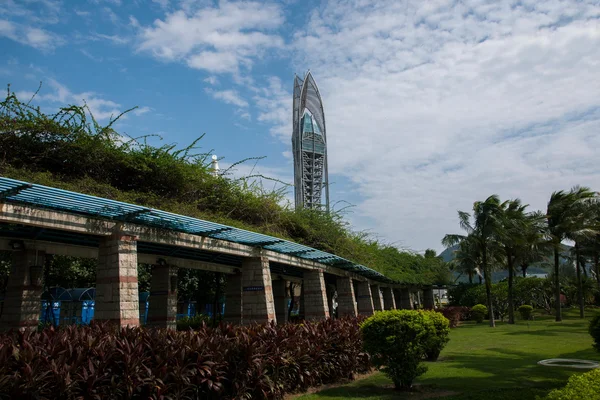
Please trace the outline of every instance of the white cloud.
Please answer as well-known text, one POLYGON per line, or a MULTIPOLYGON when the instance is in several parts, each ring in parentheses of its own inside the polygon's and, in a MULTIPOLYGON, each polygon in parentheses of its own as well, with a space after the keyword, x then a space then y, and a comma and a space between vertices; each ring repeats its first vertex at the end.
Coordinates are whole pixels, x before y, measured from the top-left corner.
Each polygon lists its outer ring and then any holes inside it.
POLYGON ((259 110, 258 121, 270 124, 272 126, 270 130, 271 134, 280 138, 287 144, 291 143, 290 138, 292 130, 292 121, 291 117, 292 101, 292 95, 283 88, 283 84, 278 77, 268 77, 267 84, 261 87, 253 87, 256 93, 254 100, 259 110))
POLYGON ((133 113, 137 116, 140 116, 149 112, 153 110, 153 109, 147 106, 142 106, 144 107, 139 107, 134 110, 133 109, 133 113))
POLYGON ((5 37, 22 44, 30 46, 43 51, 51 51, 56 47, 64 44, 64 40, 58 35, 49 31, 40 28, 29 26, 6 20, 0 20, 0 37, 5 37))
MULTIPOLYGON (((600 52, 591 50, 600 48, 599 6, 596 1, 495 2, 473 1, 460 2, 354 1, 332 1, 313 13, 305 29, 295 34, 296 68, 311 68, 324 98, 331 173, 348 177, 363 199, 355 210, 357 221, 369 216, 375 223, 374 230, 390 241, 399 242, 419 250, 429 247, 440 248, 440 240, 446 232, 459 232, 456 209, 469 211, 473 202, 497 192, 503 199, 519 197, 536 209, 543 209, 551 192, 578 184, 596 186, 600 179, 600 168, 593 150, 600 148, 600 52)), ((266 110, 258 119, 274 124, 274 132, 289 144, 291 93, 272 85, 273 96, 258 96, 266 110)))
POLYGON ((234 105, 240 107, 244 107, 244 108, 249 106, 248 102, 240 96, 238 92, 234 90, 229 90, 217 91, 207 88, 204 90, 214 98, 222 101, 228 104, 234 105))
POLYGON ((219 79, 215 76, 210 76, 206 78, 203 81, 209 84, 214 86, 219 84, 219 79))
MULTIPOLYGON (((41 91, 35 97, 37 103, 43 105, 61 106, 69 104, 86 105, 93 116, 98 121, 105 122, 111 118, 117 117, 124 109, 121 104, 113 101, 104 99, 96 93, 92 92, 73 93, 69 88, 54 79, 45 79, 45 84, 41 91), (49 85, 50 91, 46 91, 49 85)), ((23 101, 28 101, 34 94, 34 92, 28 91, 18 91, 16 96, 23 101)), ((137 116, 144 114, 152 109, 146 106, 134 109, 133 114, 137 116)), ((127 118, 127 114, 120 118, 124 119, 127 118)))
POLYGON ((117 44, 120 45, 128 43, 130 40, 129 38, 118 35, 110 35, 95 33, 92 37, 93 39, 97 39, 106 40, 112 42, 113 44, 117 44))
POLYGON ((157 4, 162 8, 167 8, 169 4, 169 0, 152 0, 153 3, 157 4))
POLYGON ((215 6, 204 6, 198 9, 186 8, 167 14, 164 19, 158 19, 150 26, 139 28, 139 41, 138 50, 151 53, 156 58, 167 61, 182 61, 192 68, 205 70, 212 73, 237 73, 241 66, 248 68, 252 65, 254 58, 261 56, 266 49, 283 47, 283 40, 277 35, 269 32, 283 23, 283 15, 279 5, 256 2, 220 2, 215 6))

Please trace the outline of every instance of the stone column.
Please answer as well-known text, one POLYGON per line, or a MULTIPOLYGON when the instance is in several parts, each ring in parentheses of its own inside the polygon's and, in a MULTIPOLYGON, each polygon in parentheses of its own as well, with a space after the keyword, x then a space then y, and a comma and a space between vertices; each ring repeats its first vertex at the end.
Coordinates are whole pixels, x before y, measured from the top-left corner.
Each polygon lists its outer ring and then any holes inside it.
MULTIPOLYGON (((177 301, 177 267, 168 265, 160 265, 158 264, 153 266, 151 274, 151 279, 148 315, 147 324, 151 326, 162 328, 176 329, 177 301)), ((141 310, 144 305, 140 305, 141 310)))
POLYGON ((433 288, 431 287, 427 287, 423 289, 423 306, 425 309, 429 309, 431 310, 435 308, 435 304, 433 288))
POLYGON ((33 330, 37 329, 39 322, 41 310, 41 297, 43 289, 43 267, 45 259, 45 253, 41 251, 20 249, 13 251, 11 271, 8 279, 2 314, 0 320, 0 329, 6 330, 11 329, 26 330, 30 329, 33 330))
POLYGON ((383 302, 383 298, 381 294, 380 286, 378 285, 372 285, 371 288, 371 292, 373 300, 374 310, 377 311, 382 311, 384 308, 383 302))
POLYGON ((394 310, 396 309, 396 305, 394 296, 393 289, 389 287, 384 287, 383 289, 382 287, 383 293, 383 297, 385 310, 394 310))
POLYGON ((409 289, 401 289, 400 292, 400 305, 401 309, 412 310, 413 308, 413 304, 411 298, 409 289))
POLYGON ((371 288, 368 282, 359 282, 357 285, 357 294, 358 312, 360 315, 369 316, 373 315, 374 311, 374 307, 373 300, 371 292, 371 288))
POLYGON ((276 318, 278 324, 283 324, 287 322, 288 312, 288 308, 287 285, 287 280, 279 279, 272 282, 273 288, 273 295, 275 308, 276 318))
POLYGON ((223 319, 225 322, 233 324, 241 324, 242 316, 242 272, 231 275, 227 275, 226 279, 225 294, 225 307, 223 319))
POLYGON ((357 316, 357 306, 355 298, 354 289, 352 278, 348 277, 337 277, 336 280, 337 292, 338 296, 337 300, 338 304, 338 317, 349 316, 357 316))
POLYGON ((314 319, 325 319, 330 317, 329 312, 326 287, 323 272, 322 270, 304 270, 304 295, 305 317, 307 320, 314 319))
POLYGON ((276 320, 271 276, 268 257, 256 257, 247 259, 243 262, 242 269, 242 323, 246 324, 254 322, 261 323, 269 323, 276 320))
POLYGON ((111 321, 123 326, 139 326, 139 304, 137 258, 137 243, 135 237, 118 233, 112 236, 102 239, 100 245, 96 281, 95 313, 94 319, 100 321, 111 321))

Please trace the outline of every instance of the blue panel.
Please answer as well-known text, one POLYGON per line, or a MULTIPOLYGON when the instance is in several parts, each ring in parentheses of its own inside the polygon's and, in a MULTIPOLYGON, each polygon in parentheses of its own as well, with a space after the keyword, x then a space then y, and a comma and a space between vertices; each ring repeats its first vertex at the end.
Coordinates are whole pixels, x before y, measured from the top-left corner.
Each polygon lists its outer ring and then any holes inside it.
MULTIPOLYGON (((0 177, 0 201, 26 205, 114 220, 124 220, 150 227, 165 229, 192 234, 263 248, 276 252, 337 267, 344 270, 351 271, 368 278, 383 282, 392 283, 395 282, 374 270, 329 253, 296 243, 266 235, 195 218, 171 213, 165 211, 149 209, 145 207, 98 197, 44 186, 7 178, 0 177)), ((318 125, 309 114, 305 114, 305 123, 307 127, 315 127, 319 131, 318 125)), ((83 300, 90 295, 78 292, 73 294, 83 300)), ((93 316, 93 305, 91 311, 93 316)))

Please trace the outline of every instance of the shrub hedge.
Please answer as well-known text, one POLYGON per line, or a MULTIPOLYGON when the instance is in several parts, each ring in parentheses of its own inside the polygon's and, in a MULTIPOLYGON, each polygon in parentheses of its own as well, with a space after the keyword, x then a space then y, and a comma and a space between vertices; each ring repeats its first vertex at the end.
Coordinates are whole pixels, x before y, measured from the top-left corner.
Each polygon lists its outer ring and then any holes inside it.
POLYGON ((363 345, 359 329, 360 319, 347 318, 300 324, 235 326, 222 324, 215 328, 201 327, 196 331, 179 332, 166 330, 135 328, 120 329, 114 326, 94 323, 90 326, 71 326, 59 330, 49 329, 33 333, 10 332, 0 336, 0 399, 98 399, 102 398, 121 399, 197 399, 282 398, 285 393, 300 391, 312 386, 334 382, 370 370, 370 358, 362 349, 363 345))
POLYGON ((410 389, 415 378, 426 372, 427 368, 422 362, 429 345, 436 335, 436 330, 434 324, 428 314, 424 312, 409 310, 390 310, 376 313, 361 324, 361 328, 365 349, 372 357, 373 364, 380 368, 394 383, 396 388, 404 390, 410 389))
POLYGON ((449 320, 450 328, 456 328, 460 321, 464 321, 470 319, 470 311, 469 307, 453 306, 448 306, 441 309, 440 312, 449 320))
POLYGON ((600 369, 596 369, 586 373, 573 375, 569 379, 567 384, 564 388, 552 390, 544 400, 573 400, 577 399, 586 400, 600 400, 600 369))
POLYGON ((426 310, 428 311, 420 311, 423 313, 430 319, 433 324, 435 331, 435 335, 430 336, 426 346, 425 356, 428 361, 436 361, 438 358, 441 351, 445 347, 449 340, 450 326, 449 321, 441 312, 426 310))
POLYGON ((594 341, 593 347, 598 351, 600 352, 600 313, 599 313, 591 319, 589 326, 589 332, 592 337, 594 341))
POLYGON ((518 309, 522 319, 525 320, 530 320, 532 315, 533 309, 534 308, 530 305, 521 305, 518 309))
POLYGON ((488 314, 488 310, 486 306, 482 304, 477 304, 471 308, 471 316, 477 323, 481 323, 484 319, 487 314, 488 314))

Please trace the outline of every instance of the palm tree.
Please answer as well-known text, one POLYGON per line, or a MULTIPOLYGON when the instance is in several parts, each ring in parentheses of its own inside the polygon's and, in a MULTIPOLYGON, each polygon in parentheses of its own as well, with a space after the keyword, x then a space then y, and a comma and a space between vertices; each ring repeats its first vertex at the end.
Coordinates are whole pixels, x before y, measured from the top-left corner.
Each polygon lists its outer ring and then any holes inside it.
MULTIPOLYGON (((568 192, 563 191, 553 192, 548 203, 547 212, 548 228, 553 248, 554 258, 554 273, 556 313, 556 321, 562 321, 560 302, 560 291, 559 268, 560 247, 563 240, 567 239, 576 240, 591 236, 592 233, 585 222, 587 213, 582 205, 595 198, 595 193, 588 188, 584 187, 574 187, 568 192)), ((577 270, 580 275, 579 263, 577 263, 577 270)))
POLYGON ((514 290, 513 286, 514 278, 514 268, 519 248, 525 245, 525 227, 527 220, 525 210, 528 205, 522 205, 519 199, 504 201, 500 206, 501 226, 497 233, 499 246, 503 254, 508 272, 508 313, 509 317, 508 324, 515 324, 514 313, 514 290))
POLYGON ((497 234, 501 226, 501 216, 500 201, 497 195, 491 195, 484 202, 478 201, 473 204, 473 223, 471 223, 471 216, 468 212, 458 211, 459 221, 460 226, 468 235, 448 234, 442 239, 442 244, 448 247, 464 241, 468 236, 481 256, 481 264, 484 274, 488 310, 490 314, 490 326, 495 328, 493 305, 491 291, 491 265, 490 261, 494 254, 495 243, 497 234))
POLYGON ((535 211, 527 214, 527 218, 523 233, 523 244, 518 248, 517 257, 517 262, 521 269, 523 278, 527 276, 527 268, 533 264, 544 261, 552 250, 551 242, 548 240, 546 218, 545 214, 539 211, 535 211))
POLYGON ((470 285, 473 283, 473 277, 479 273, 481 261, 480 254, 475 242, 471 236, 469 236, 458 244, 458 249, 454 251, 455 258, 450 262, 453 269, 461 274, 466 274, 468 277, 470 285))

